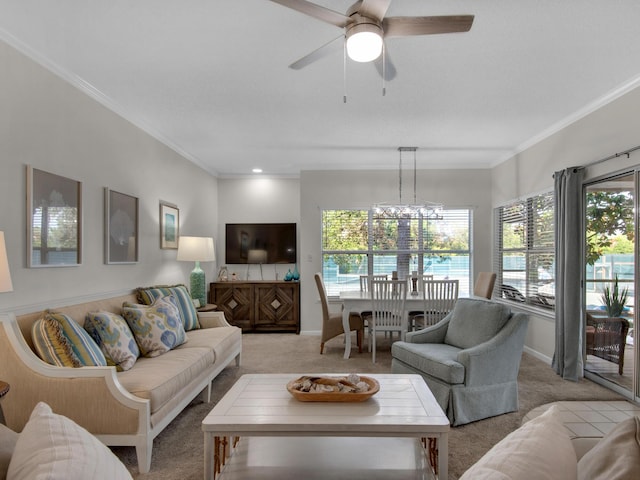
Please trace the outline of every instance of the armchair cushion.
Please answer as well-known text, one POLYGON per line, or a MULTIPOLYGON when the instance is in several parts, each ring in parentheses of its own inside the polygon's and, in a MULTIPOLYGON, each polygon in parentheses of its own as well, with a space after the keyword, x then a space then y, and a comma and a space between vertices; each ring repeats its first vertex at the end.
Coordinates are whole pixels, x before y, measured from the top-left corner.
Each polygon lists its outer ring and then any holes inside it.
POLYGON ((490 340, 501 330, 509 318, 511 312, 507 306, 486 300, 469 298, 460 298, 456 302, 450 318, 449 325, 444 341, 447 344, 463 349, 470 348, 490 340))
POLYGON ((394 357, 420 371, 427 372, 432 376, 441 380, 449 384, 460 384, 464 382, 465 378, 465 367, 456 360, 460 349, 446 344, 403 343, 403 348, 393 348, 393 353, 394 357))

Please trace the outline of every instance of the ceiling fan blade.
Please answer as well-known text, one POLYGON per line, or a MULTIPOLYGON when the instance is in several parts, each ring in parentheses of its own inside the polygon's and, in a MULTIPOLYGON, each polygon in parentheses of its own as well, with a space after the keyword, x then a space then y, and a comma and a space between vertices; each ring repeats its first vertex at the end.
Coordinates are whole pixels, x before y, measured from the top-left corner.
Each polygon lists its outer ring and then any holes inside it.
POLYGON ((389 7, 391 0, 364 0, 358 11, 360 15, 370 18, 373 18, 381 21, 384 17, 389 7))
POLYGON ((277 3, 294 10, 330 24, 343 28, 347 26, 352 21, 349 17, 342 14, 310 2, 305 0, 269 0, 275 3, 277 3))
POLYGON ((293 69, 298 70, 339 50, 344 49, 344 35, 342 35, 325 44, 307 55, 288 66, 293 69))
POLYGON ((394 66, 388 53, 388 51, 385 51, 384 55, 380 55, 374 62, 377 70, 380 76, 384 76, 384 81, 390 81, 394 79, 397 73, 395 66, 394 66), (383 57, 384 59, 384 72, 383 69, 383 57))
POLYGON ((451 16, 404 17, 392 17, 383 19, 383 30, 386 37, 397 37, 419 35, 442 34, 446 33, 465 32, 469 31, 473 23, 474 15, 453 15, 451 16))

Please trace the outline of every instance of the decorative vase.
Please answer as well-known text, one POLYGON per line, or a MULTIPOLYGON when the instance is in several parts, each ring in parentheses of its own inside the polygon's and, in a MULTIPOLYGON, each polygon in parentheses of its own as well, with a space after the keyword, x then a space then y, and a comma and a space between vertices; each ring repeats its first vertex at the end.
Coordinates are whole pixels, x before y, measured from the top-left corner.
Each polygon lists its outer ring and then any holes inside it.
POLYGON ((284 277, 284 281, 291 281, 292 279, 292 273, 290 269, 289 269, 285 275, 284 277))
POLYGON ((294 266, 294 270, 292 274, 292 280, 297 281, 299 280, 300 276, 299 272, 298 271, 297 266, 298 265, 294 266))

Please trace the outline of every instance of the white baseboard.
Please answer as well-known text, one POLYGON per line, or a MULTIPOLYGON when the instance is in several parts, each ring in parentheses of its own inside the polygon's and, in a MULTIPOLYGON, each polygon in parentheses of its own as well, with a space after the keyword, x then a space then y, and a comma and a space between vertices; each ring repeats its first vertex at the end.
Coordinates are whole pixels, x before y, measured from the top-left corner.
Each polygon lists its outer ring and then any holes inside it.
POLYGON ((552 361, 552 358, 548 357, 548 356, 541 353, 526 346, 525 345, 524 350, 525 352, 539 359, 540 360, 545 362, 551 365, 552 361))

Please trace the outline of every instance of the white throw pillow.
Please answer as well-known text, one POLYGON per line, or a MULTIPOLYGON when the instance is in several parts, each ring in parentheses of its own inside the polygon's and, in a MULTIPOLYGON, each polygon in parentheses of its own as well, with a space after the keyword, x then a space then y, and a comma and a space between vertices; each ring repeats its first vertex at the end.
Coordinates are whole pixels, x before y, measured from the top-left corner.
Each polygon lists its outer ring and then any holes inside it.
POLYGON ((577 476, 577 459, 567 431, 559 418, 559 407, 554 405, 543 414, 531 420, 507 436, 497 444, 459 478, 462 480, 482 480, 486 479, 499 480, 575 480, 577 476))
POLYGON ((16 444, 7 474, 7 480, 119 480, 132 479, 131 475, 120 461, 108 448, 89 432, 68 418, 54 413, 47 404, 40 402, 35 407, 16 444))

